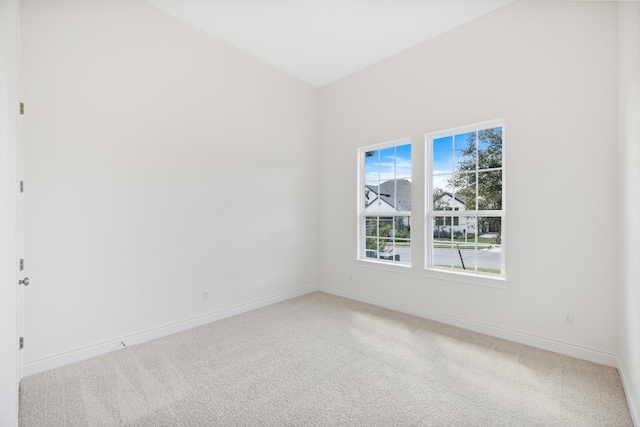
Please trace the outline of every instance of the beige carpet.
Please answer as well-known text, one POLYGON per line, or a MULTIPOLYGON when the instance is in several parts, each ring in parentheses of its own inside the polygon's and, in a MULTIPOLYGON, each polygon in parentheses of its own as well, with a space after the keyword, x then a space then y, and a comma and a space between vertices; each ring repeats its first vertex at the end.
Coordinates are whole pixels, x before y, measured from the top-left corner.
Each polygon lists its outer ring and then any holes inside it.
POLYGON ((109 354, 25 378, 20 389, 20 426, 478 426, 633 426, 617 371, 613 368, 556 354, 415 317, 322 293, 314 293, 265 308, 109 354))

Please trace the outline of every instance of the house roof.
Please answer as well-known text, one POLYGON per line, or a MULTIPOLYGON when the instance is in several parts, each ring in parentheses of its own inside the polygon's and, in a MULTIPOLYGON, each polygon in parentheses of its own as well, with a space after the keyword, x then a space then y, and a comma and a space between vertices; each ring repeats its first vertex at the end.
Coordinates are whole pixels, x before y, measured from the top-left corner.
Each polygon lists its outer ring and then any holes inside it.
POLYGON ((411 211, 411 182, 405 179, 396 179, 394 180, 389 180, 384 182, 378 186, 366 185, 366 188, 376 193, 380 199, 394 207, 399 211, 411 211))
POLYGON ((455 200, 463 204, 465 203, 464 197, 460 196, 459 194, 455 194, 455 196, 451 195, 453 194, 449 192, 444 192, 444 195, 446 195, 450 197, 455 198, 455 200))

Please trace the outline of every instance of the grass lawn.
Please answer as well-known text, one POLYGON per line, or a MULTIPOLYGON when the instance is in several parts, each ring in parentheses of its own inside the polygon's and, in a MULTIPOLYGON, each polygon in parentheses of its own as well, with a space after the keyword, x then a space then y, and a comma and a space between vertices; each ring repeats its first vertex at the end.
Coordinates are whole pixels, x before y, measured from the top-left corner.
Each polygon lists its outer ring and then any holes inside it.
MULTIPOLYGON (((495 239, 491 237, 478 237, 476 241, 480 244, 495 244, 495 239)), ((451 238, 444 238, 440 239, 438 238, 434 238, 434 241, 439 242, 451 242, 451 238)), ((456 238, 452 241, 455 243, 465 243, 464 238, 456 238)), ((470 238, 465 242, 471 244, 475 243, 474 242, 474 239, 470 238)))
MULTIPOLYGON (((453 247, 455 249, 476 249, 475 245, 471 242, 468 244, 453 242, 453 246, 450 241, 435 240, 433 248, 440 248, 449 249, 453 247)), ((490 244, 483 244, 479 243, 477 248, 481 250, 484 249, 489 249, 494 246, 490 244)))
MULTIPOLYGON (((434 244, 434 248, 438 248, 449 249, 453 246, 449 243, 450 244, 434 244)), ((461 245, 460 244, 459 249, 475 249, 475 246, 465 245, 461 245)), ((455 249, 458 249, 458 246, 454 246, 455 249)), ((484 247, 479 247, 480 249, 484 247)))

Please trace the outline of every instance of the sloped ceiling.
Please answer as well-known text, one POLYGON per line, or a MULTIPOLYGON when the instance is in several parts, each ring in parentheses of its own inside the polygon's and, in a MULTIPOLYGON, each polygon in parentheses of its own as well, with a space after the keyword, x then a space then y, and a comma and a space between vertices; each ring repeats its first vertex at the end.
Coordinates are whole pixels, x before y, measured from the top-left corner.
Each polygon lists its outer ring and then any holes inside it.
POLYGON ((149 3, 316 87, 324 86, 512 2, 514 0, 144 0, 149 3))

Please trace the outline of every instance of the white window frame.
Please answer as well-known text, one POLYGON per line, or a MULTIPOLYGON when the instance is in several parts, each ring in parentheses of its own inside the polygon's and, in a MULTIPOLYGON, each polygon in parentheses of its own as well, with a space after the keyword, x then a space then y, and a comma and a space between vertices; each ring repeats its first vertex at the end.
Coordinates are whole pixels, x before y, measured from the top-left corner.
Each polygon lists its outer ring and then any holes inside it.
MULTIPOLYGON (((373 258, 367 258, 365 255, 365 231, 363 226, 365 216, 372 216, 371 212, 365 212, 364 208, 365 204, 363 187, 366 185, 365 168, 365 153, 403 145, 411 145, 412 171, 412 183, 413 181, 413 156, 414 158, 413 146, 411 138, 403 138, 378 144, 358 148, 357 154, 358 158, 357 198, 357 244, 356 265, 363 267, 378 269, 409 274, 412 274, 413 254, 411 254, 411 261, 407 263, 395 261, 390 261, 373 258)), ((413 220, 411 211, 396 211, 391 215, 395 217, 402 216, 406 216, 413 220)), ((377 216, 382 217, 389 217, 389 213, 380 212, 377 216)), ((411 237, 411 245, 413 246, 415 240, 413 234, 411 237)))
POLYGON ((505 152, 506 130, 505 121, 503 118, 425 134, 425 163, 426 167, 425 178, 425 220, 424 224, 425 260, 423 274, 428 277, 465 283, 506 289, 508 282, 506 264, 507 253, 506 218, 506 169, 505 152), (446 211, 448 216, 473 216, 477 217, 498 216, 502 218, 501 235, 501 271, 500 275, 478 272, 460 271, 444 267, 433 266, 433 217, 442 216, 442 211, 433 211, 433 141, 439 138, 487 129, 502 127, 502 210, 469 210, 459 214, 454 211, 446 211))

